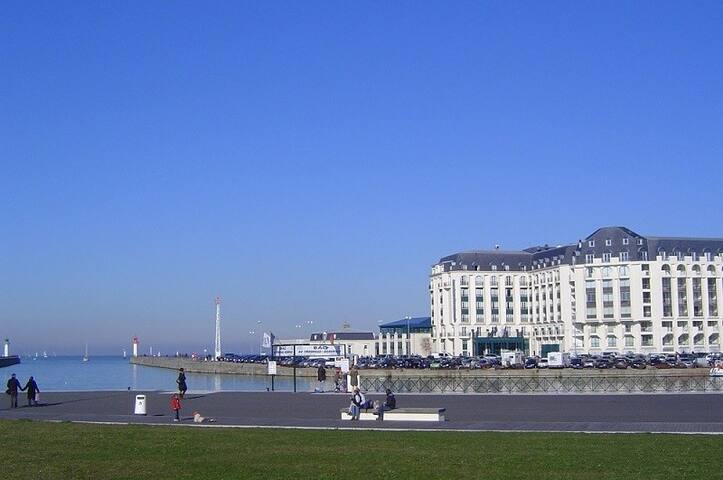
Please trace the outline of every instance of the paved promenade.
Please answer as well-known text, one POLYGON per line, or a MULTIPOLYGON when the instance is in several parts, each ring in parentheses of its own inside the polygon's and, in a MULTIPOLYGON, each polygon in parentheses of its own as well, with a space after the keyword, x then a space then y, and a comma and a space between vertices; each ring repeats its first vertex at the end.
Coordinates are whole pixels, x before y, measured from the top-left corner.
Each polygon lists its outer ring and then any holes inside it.
MULTIPOLYGON (((214 393, 188 393, 183 402, 183 423, 192 424, 191 413, 196 410, 206 417, 215 417, 220 425, 241 426, 408 429, 437 429, 527 431, 652 432, 723 433, 723 394, 642 395, 397 395, 398 407, 445 407, 449 421, 442 423, 406 422, 351 422, 339 420, 339 410, 348 406, 348 394, 328 394, 264 392, 219 392, 214 393)), ((20 418, 50 420, 172 424, 168 392, 124 392, 72 392, 42 393, 42 406, 8 409, 9 398, 4 394, 0 406, 0 419, 20 418), (148 396, 146 417, 133 415, 134 399, 137 393, 144 393, 148 396)), ((369 395, 373 400, 382 396, 369 395)))

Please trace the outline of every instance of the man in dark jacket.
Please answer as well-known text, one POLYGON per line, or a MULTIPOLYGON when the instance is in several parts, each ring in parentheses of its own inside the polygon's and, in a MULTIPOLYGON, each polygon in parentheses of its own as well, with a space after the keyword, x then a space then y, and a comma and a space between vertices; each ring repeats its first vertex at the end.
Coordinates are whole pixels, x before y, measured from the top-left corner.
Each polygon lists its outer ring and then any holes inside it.
POLYGON ((317 377, 319 384, 318 391, 323 392, 324 392, 324 384, 326 380, 326 373, 325 368, 322 364, 318 368, 317 373, 317 377))
POLYGON ((384 408, 387 410, 391 410, 396 408, 396 400, 394 395, 391 390, 387 388, 385 394, 386 392, 386 399, 384 404, 384 408))
POLYGON ((6 393, 10 395, 11 399, 11 408, 18 408, 18 392, 22 389, 20 384, 16 377, 16 374, 13 373, 7 383, 7 389, 6 393))
POLYGON ((27 394, 28 406, 39 405, 36 397, 39 392, 38 386, 33 376, 31 376, 23 389, 23 390, 27 390, 27 394))

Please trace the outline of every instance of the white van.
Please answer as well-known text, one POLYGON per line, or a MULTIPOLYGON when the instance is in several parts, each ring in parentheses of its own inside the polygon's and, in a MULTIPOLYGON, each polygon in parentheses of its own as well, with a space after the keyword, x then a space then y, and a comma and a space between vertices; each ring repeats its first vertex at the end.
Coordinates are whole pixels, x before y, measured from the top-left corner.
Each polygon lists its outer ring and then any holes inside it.
POLYGON ((570 366, 570 354, 561 352, 550 352, 547 357, 548 363, 549 368, 566 368, 570 366))

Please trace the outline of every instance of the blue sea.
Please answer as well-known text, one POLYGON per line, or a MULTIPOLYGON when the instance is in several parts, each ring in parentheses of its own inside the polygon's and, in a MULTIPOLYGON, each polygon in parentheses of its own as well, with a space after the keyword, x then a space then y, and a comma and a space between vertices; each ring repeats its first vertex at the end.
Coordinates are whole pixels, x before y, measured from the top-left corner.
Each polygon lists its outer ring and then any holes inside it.
MULTIPOLYGON (((128 359, 112 356, 91 357, 88 362, 82 362, 81 356, 60 356, 44 358, 22 358, 20 364, 0 369, 0 377, 3 385, 12 373, 16 373, 23 386, 31 374, 38 384, 41 391, 83 391, 106 390, 150 390, 171 391, 175 389, 177 372, 173 370, 135 365, 130 364, 128 359)), ((242 376, 186 373, 189 392, 234 391, 264 391, 271 386, 271 379, 266 376, 242 376)), ((275 391, 293 391, 293 379, 277 377, 274 382, 275 391)), ((312 378, 297 378, 297 391, 311 391, 314 387, 312 378)))

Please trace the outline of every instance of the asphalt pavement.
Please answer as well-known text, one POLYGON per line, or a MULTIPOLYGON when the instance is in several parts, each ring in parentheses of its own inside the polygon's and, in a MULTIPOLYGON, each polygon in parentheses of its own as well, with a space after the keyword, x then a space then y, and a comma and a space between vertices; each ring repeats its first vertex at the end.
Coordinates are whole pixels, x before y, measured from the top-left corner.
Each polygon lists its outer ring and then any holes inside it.
MULTIPOLYGON (((349 406, 349 395, 326 393, 250 392, 216 392, 212 393, 188 393, 182 403, 182 424, 193 424, 192 415, 194 411, 217 420, 217 425, 261 427, 420 429, 451 429, 455 430, 630 432, 723 433, 723 394, 707 394, 549 395, 423 395, 405 394, 397 395, 398 407, 446 407, 447 422, 434 423, 423 422, 373 421, 348 422, 339 419, 339 410, 349 406)), ((9 397, 0 398, 0 419, 20 418, 53 421, 76 421, 163 424, 174 424, 169 405, 170 394, 166 392, 58 392, 42 393, 42 404, 36 407, 9 408, 9 397), (134 415, 135 397, 139 394, 147 395, 147 415, 134 415)), ((370 394, 367 398, 382 399, 381 395, 370 394)), ((20 404, 25 405, 25 397, 20 395, 20 404)))

